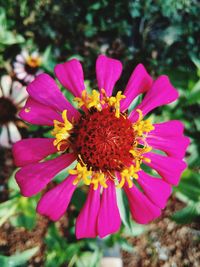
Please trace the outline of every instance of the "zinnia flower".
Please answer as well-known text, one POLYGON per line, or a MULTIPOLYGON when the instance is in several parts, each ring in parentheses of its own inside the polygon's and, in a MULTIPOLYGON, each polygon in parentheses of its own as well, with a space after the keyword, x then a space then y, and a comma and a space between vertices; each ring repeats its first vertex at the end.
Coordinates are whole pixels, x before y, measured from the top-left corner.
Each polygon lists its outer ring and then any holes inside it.
POLYGON ((19 109, 23 107, 28 94, 27 93, 25 87, 21 86, 23 85, 17 81, 13 81, 9 75, 5 75, 1 77, 0 90, 0 146, 10 148, 12 144, 21 139, 21 136, 17 126, 19 122, 18 113, 19 109))
POLYGON ((103 237, 119 230, 121 222, 116 196, 116 188, 122 188, 126 193, 133 219, 140 224, 145 224, 160 216, 162 210, 165 206, 167 200, 171 193, 171 186, 179 183, 181 174, 187 166, 183 159, 189 139, 183 135, 183 124, 176 120, 154 124, 148 119, 143 118, 156 107, 170 103, 177 99, 178 93, 171 84, 167 76, 161 76, 154 82, 141 63, 133 72, 122 95, 121 91, 112 97, 113 88, 122 71, 122 64, 117 60, 100 55, 96 63, 96 72, 99 91, 95 90, 88 94, 85 87, 82 67, 78 60, 73 59, 63 64, 58 64, 55 68, 55 73, 60 83, 72 93, 79 108, 78 110, 68 102, 53 79, 48 74, 40 74, 27 88, 29 96, 25 106, 20 113, 21 118, 30 123, 35 124, 53 126, 52 132, 53 138, 39 138, 22 140, 15 144, 13 150, 16 165, 22 168, 16 174, 16 179, 23 195, 29 197, 38 193, 63 169, 76 162, 75 168, 70 168, 68 177, 55 187, 44 194, 38 203, 37 210, 40 214, 47 216, 54 221, 59 220, 66 210, 74 191, 78 185, 88 185, 89 187, 87 199, 76 221, 76 238, 93 237, 99 236, 103 237), (128 109, 133 100, 141 93, 145 93, 144 99, 134 110, 128 113, 128 109), (142 170, 144 164, 156 171, 159 176, 155 177, 142 170), (42 161, 45 157, 58 152, 59 156, 55 158, 42 161), (157 149, 164 153, 156 153, 157 149))
POLYGON ((38 68, 41 66, 42 60, 41 56, 39 55, 37 51, 32 52, 34 53, 29 54, 27 50, 23 50, 21 53, 16 56, 16 60, 13 65, 14 67, 14 71, 18 79, 23 81, 27 84, 33 81, 36 76, 41 73, 41 70, 38 68))

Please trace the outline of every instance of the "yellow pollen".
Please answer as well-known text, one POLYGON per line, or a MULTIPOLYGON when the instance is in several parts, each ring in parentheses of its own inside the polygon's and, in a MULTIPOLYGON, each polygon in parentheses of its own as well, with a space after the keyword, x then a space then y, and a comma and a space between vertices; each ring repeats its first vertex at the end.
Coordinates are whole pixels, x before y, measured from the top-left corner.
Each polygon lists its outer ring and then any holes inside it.
POLYGON ((84 91, 83 89, 81 97, 75 97, 74 100, 78 105, 79 109, 80 108, 83 106, 84 106, 88 109, 94 107, 99 111, 103 110, 102 109, 102 105, 104 105, 106 104, 111 107, 114 107, 116 117, 119 118, 120 116, 120 101, 126 97, 124 94, 123 96, 121 91, 118 92, 116 96, 107 97, 106 93, 104 89, 101 89, 102 95, 103 96, 101 100, 100 99, 100 93, 95 90, 92 90, 92 94, 88 94, 85 89, 84 91))
POLYGON ((30 107, 26 108, 25 107, 25 112, 28 113, 32 110, 31 109, 30 107))
POLYGON ((41 65, 42 61, 41 57, 37 56, 39 57, 36 57, 28 56, 26 60, 27 65, 28 65, 33 68, 39 67, 41 65))
POLYGON ((106 183, 106 179, 104 173, 98 172, 93 172, 92 177, 91 183, 94 184, 94 190, 98 190, 97 189, 99 185, 99 184, 105 188, 109 187, 108 186, 106 183))
POLYGON ((120 116, 120 101, 126 97, 127 96, 123 95, 121 91, 119 91, 116 96, 117 97, 113 97, 113 96, 109 98, 108 102, 110 106, 114 106, 115 110, 115 114, 118 119, 120 116))
POLYGON ((141 165, 141 164, 143 161, 148 162, 150 162, 150 159, 144 156, 143 154, 150 152, 152 149, 152 147, 148 146, 144 146, 143 148, 133 147, 134 148, 129 151, 132 155, 134 159, 136 165, 141 165))
POLYGON ((121 174, 121 180, 119 184, 118 183, 117 188, 122 188, 124 186, 125 182, 127 182, 130 189, 133 185, 133 181, 131 180, 136 179, 138 179, 138 174, 136 173, 140 170, 140 166, 136 164, 136 166, 132 165, 130 167, 123 170, 122 171, 120 174, 121 174))
POLYGON ((148 133, 153 130, 154 130, 154 126, 152 124, 150 119, 145 120, 141 120, 143 119, 143 115, 141 110, 139 109, 135 110, 139 113, 139 117, 138 119, 133 125, 134 132, 135 132, 137 136, 142 136, 145 134, 143 133, 148 133))
POLYGON ((108 97, 107 98, 106 93, 104 89, 101 89, 102 95, 103 95, 103 99, 102 103, 107 103, 110 107, 114 107, 115 109, 115 115, 118 119, 120 116, 120 101, 125 98, 126 98, 126 96, 122 94, 122 91, 118 91, 117 95, 114 97, 115 96, 108 97))
POLYGON ((51 132, 54 137, 55 135, 55 139, 53 143, 55 147, 56 146, 59 152, 61 150, 61 146, 64 145, 65 145, 65 149, 67 149, 69 145, 68 140, 70 133, 73 128, 73 126, 71 122, 67 119, 67 110, 65 110, 62 112, 62 116, 63 122, 62 122, 55 120, 54 121, 54 128, 52 132, 51 132))
POLYGON ((100 93, 95 90, 92 90, 92 94, 91 95, 86 92, 86 90, 84 90, 83 89, 81 98, 77 97, 74 98, 74 101, 77 102, 79 108, 83 106, 84 106, 88 109, 93 108, 91 107, 95 107, 98 110, 100 111, 102 109, 101 104, 100 97, 100 93))
POLYGON ((82 179, 83 181, 86 185, 90 185, 91 184, 91 180, 90 178, 92 174, 92 169, 88 170, 86 165, 82 166, 81 163, 78 162, 75 169, 71 170, 69 170, 69 173, 73 175, 77 175, 78 176, 74 179, 73 183, 74 185, 78 184, 82 179))

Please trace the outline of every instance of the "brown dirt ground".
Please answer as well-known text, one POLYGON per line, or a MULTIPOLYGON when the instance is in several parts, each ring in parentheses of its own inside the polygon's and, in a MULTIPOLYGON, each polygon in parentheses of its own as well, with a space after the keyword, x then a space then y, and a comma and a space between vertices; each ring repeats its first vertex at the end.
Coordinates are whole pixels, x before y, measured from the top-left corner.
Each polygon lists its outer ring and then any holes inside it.
POLYGON ((133 246, 133 253, 124 252, 123 255, 124 267, 137 267, 135 266, 144 267, 200 267, 200 222, 194 222, 191 224, 183 225, 179 225, 168 218, 173 214, 173 212, 183 208, 184 204, 180 202, 173 196, 168 203, 167 207, 163 213, 162 217, 153 222, 149 224, 148 231, 141 235, 137 237, 128 239, 133 246))

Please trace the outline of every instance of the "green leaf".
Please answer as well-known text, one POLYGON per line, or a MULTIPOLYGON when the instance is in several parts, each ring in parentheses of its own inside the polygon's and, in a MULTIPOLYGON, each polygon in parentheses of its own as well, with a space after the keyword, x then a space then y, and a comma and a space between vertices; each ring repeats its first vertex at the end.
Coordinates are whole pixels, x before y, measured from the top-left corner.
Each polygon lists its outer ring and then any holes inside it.
POLYGON ((199 174, 189 169, 184 172, 180 183, 178 187, 173 189, 176 192, 178 192, 184 195, 188 200, 189 203, 192 199, 193 202, 199 202, 200 200, 200 178, 199 174))
POLYGON ((79 267, 94 267, 99 266, 99 262, 102 255, 100 251, 98 250, 94 251, 96 252, 88 252, 82 253, 80 257, 79 256, 77 260, 76 261, 76 266, 79 267))
POLYGON ((117 202, 119 209, 121 218, 124 225, 129 229, 131 229, 130 216, 128 204, 127 200, 124 195, 123 190, 119 189, 116 189, 117 197, 117 202))
POLYGON ((39 249, 39 247, 36 247, 29 249, 14 255, 8 257, 6 256, 0 255, 0 266, 3 267, 15 267, 19 266, 22 267, 22 265, 23 265, 36 254, 39 249))
POLYGON ((172 215, 172 219, 178 223, 183 224, 190 223, 199 215, 197 209, 197 208, 195 204, 191 204, 186 207, 178 211, 172 215))
POLYGON ((13 199, 9 200, 0 204, 0 227, 4 222, 5 224, 6 220, 15 214, 17 207, 16 199, 13 199))
POLYGON ((200 79, 194 86, 192 89, 192 90, 189 95, 188 100, 188 104, 192 104, 199 103, 200 101, 200 79))

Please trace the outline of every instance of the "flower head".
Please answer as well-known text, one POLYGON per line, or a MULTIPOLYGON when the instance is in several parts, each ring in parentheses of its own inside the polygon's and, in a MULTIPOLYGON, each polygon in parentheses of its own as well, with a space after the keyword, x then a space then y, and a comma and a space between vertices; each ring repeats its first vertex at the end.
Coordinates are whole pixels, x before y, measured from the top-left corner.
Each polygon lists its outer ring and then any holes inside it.
POLYGON ((5 75, 1 77, 0 86, 0 146, 10 148, 12 144, 21 139, 21 136, 17 127, 19 124, 18 112, 19 110, 24 104, 27 97, 27 93, 25 89, 22 84, 17 81, 13 81, 9 75, 5 75))
POLYGON ((116 197, 116 190, 124 190, 128 199, 132 216, 136 222, 144 224, 149 222, 160 215, 161 209, 165 207, 167 200, 171 193, 171 185, 178 185, 182 171, 187 167, 183 159, 189 140, 183 134, 183 125, 178 121, 170 121, 157 124, 153 124, 150 119, 144 118, 150 111, 159 106, 168 104, 177 99, 178 93, 171 84, 167 76, 160 76, 155 82, 140 63, 133 72, 123 94, 121 91, 112 97, 113 87, 121 75, 122 67, 120 61, 100 55, 96 63, 96 69, 99 91, 93 90, 91 94, 87 93, 84 83, 83 71, 80 62, 75 58, 63 64, 58 64, 55 68, 55 73, 58 79, 74 96, 74 104, 78 105, 78 110, 67 101, 52 78, 46 74, 39 75, 28 87, 29 98, 25 106, 20 113, 21 118, 30 123, 35 124, 52 126, 52 138, 39 138, 22 140, 14 145, 13 150, 16 165, 22 168, 16 173, 16 179, 24 196, 31 196, 39 192, 62 170, 68 167, 71 163, 76 162, 75 168, 70 169, 68 177, 55 187, 43 195, 38 204, 37 211, 53 220, 57 220, 65 213, 73 193, 77 186, 85 185, 89 186, 87 199, 76 221, 76 234, 78 238, 99 236, 103 237, 118 230, 121 223, 116 197), (141 93, 145 93, 144 99, 132 112, 128 113, 129 104, 141 93), (143 165, 147 165, 158 173, 159 177, 154 177, 143 171, 143 165), (46 157, 59 151, 59 157, 41 162, 46 157), (162 150, 165 155, 157 154, 155 150, 162 150))
POLYGON ((36 76, 41 73, 40 67, 42 62, 42 59, 40 55, 36 51, 30 54, 29 54, 27 50, 23 50, 21 53, 16 56, 16 60, 14 63, 14 71, 18 79, 21 80, 27 84, 33 81, 36 76))

